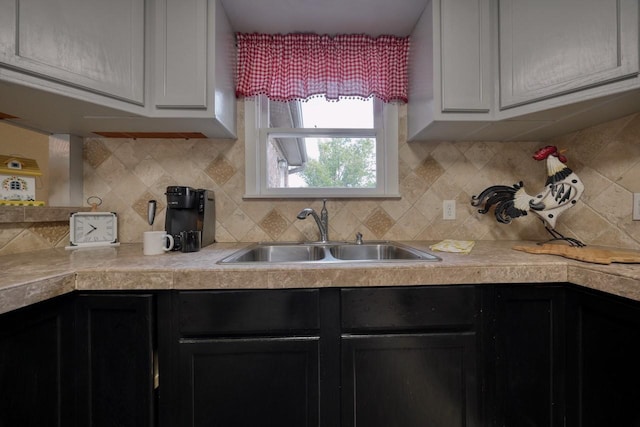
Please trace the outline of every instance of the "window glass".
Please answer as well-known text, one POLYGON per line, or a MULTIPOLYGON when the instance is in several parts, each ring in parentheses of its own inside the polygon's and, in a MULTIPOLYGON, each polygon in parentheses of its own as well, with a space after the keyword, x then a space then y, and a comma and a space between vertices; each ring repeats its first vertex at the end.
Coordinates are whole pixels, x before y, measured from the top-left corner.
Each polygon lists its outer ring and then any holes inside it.
POLYGON ((376 137, 351 137, 347 136, 321 137, 300 137, 296 138, 285 135, 271 134, 268 142, 267 155, 268 187, 274 188, 376 188, 376 137), (288 141, 298 150, 293 156, 286 156, 281 146, 288 141))
POLYGON ((323 97, 312 98, 306 101, 285 103, 270 101, 265 96, 245 100, 246 172, 246 197, 398 197, 397 166, 397 107, 371 98, 366 100, 345 98, 335 102, 326 101, 323 97))
POLYGON ((316 128, 374 128, 374 102, 373 97, 367 99, 349 98, 341 98, 337 101, 329 101, 322 97, 313 97, 304 101, 292 101, 288 103, 274 102, 269 102, 270 116, 270 121, 273 127, 316 128))

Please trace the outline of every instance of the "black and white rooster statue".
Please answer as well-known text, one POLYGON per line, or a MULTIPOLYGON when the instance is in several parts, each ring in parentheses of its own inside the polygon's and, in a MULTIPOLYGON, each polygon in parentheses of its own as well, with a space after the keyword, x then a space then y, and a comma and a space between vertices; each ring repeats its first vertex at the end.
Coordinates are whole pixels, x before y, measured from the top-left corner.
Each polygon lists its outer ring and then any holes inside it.
POLYGON ((547 146, 540 149, 533 155, 534 159, 540 161, 546 159, 547 177, 545 189, 535 196, 531 196, 524 191, 524 185, 522 181, 512 186, 498 185, 488 187, 477 196, 472 196, 471 204, 476 207, 485 204, 478 212, 484 215, 495 204, 495 218, 501 223, 508 224, 515 218, 526 215, 531 212, 540 217, 549 233, 554 237, 550 240, 565 240, 572 246, 586 246, 577 239, 566 237, 554 229, 560 214, 576 204, 584 190, 584 185, 577 175, 564 164, 568 161, 558 150, 555 146, 547 146))

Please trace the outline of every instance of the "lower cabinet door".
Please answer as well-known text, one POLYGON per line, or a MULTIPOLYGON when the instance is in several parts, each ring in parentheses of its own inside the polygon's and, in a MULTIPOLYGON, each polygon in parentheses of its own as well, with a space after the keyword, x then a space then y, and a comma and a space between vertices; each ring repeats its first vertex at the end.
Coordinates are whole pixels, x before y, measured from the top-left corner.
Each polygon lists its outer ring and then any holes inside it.
POLYGON ((154 425, 153 348, 154 327, 153 316, 153 295, 80 294, 77 299, 76 308, 77 365, 76 370, 78 388, 77 393, 77 425, 89 427, 113 426, 124 427, 150 427, 154 425))
POLYGON ((69 300, 63 296, 55 300, 42 303, 0 316, 0 427, 39 427, 43 426, 64 427, 73 425, 73 342, 72 332, 73 322, 73 310, 69 300))
POLYGON ((572 389, 572 394, 577 397, 578 420, 579 427, 624 426, 635 427, 640 426, 640 412, 637 407, 640 400, 640 303, 622 300, 600 294, 589 294, 585 292, 579 295, 578 304, 577 328, 578 360, 574 365, 578 370, 579 379, 576 389, 572 389))
POLYGON ((476 334, 469 332, 459 333, 397 335, 348 335, 343 337, 342 393, 343 403, 342 427, 471 427, 480 425, 478 398, 479 394, 476 355, 476 334))
POLYGON ((563 427, 565 423, 565 384, 566 380, 565 307, 563 289, 559 287, 543 286, 513 286, 497 289, 497 303, 495 340, 496 350, 496 374, 495 383, 497 391, 496 406, 498 426, 549 427, 563 427))
POLYGON ((319 415, 318 341, 318 337, 290 338, 250 338, 181 340, 179 354, 179 425, 198 427, 252 427, 261 426, 294 427, 310 427, 318 425, 319 415))

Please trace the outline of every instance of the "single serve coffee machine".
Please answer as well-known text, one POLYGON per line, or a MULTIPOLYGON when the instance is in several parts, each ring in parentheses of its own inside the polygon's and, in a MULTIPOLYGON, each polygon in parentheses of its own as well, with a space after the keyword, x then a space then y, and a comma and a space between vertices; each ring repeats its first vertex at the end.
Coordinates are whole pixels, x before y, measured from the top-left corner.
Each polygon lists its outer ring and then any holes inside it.
POLYGON ((165 226, 166 233, 173 235, 175 242, 173 251, 192 252, 215 242, 215 202, 213 190, 197 189, 186 186, 168 186, 166 192, 167 204, 165 226))

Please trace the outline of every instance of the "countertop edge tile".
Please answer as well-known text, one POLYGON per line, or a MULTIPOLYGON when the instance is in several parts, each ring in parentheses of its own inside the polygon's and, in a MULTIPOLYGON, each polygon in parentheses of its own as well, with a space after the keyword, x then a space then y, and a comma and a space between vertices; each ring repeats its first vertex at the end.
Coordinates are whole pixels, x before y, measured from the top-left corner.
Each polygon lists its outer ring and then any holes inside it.
POLYGON ((47 277, 0 289, 0 314, 28 306, 40 302, 75 291, 75 274, 69 273, 50 277, 47 277))
POLYGON ((635 278, 626 277, 575 265, 571 265, 567 267, 568 273, 568 282, 585 287, 638 301, 640 301, 640 280, 635 278))
POLYGON ((165 290, 173 288, 174 280, 174 273, 170 271, 160 271, 156 270, 131 272, 127 271, 113 271, 106 270, 102 271, 80 271, 76 273, 75 290, 165 290))

